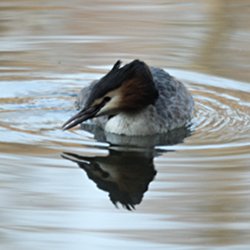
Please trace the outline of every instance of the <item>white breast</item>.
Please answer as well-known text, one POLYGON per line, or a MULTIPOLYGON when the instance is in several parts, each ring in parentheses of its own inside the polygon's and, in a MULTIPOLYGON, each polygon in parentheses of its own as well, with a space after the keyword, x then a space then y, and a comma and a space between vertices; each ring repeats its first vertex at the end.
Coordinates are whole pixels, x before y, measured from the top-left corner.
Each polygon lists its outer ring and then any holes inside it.
POLYGON ((168 130, 168 122, 161 120, 153 106, 150 106, 142 111, 133 114, 121 113, 115 116, 108 120, 105 126, 105 131, 111 133, 128 135, 129 136, 139 136, 150 135, 160 133, 166 133, 168 130))

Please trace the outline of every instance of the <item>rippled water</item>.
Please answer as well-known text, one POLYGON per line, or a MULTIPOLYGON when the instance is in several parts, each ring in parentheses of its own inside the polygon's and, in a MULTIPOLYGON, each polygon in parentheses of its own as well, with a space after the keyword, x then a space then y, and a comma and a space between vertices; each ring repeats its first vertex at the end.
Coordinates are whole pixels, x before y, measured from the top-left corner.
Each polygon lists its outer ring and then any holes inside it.
POLYGON ((250 6, 249 1, 175 1, 109 1, 105 3, 98 1, 48 1, 36 2, 29 0, 2 0, 0 4, 0 155, 1 162, 0 173, 0 249, 118 249, 250 249, 250 80, 249 63, 250 49, 249 14, 250 6), (161 67, 184 82, 193 95, 196 105, 191 127, 187 130, 179 129, 164 137, 129 138, 103 134, 99 131, 93 134, 85 130, 62 131, 61 126, 74 112, 74 100, 80 89, 105 73, 118 58, 126 62, 138 57, 152 65, 161 67))

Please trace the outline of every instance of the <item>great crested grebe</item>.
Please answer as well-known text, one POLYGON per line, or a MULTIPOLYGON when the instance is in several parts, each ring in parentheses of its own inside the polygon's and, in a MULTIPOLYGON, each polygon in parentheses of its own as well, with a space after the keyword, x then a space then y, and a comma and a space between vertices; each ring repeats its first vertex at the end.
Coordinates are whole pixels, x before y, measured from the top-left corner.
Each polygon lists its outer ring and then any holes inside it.
POLYGON ((106 132, 130 136, 140 136, 166 133, 171 130, 185 126, 191 118, 194 106, 194 102, 191 95, 183 84, 160 68, 148 67, 143 61, 135 60, 121 67, 121 61, 117 61, 111 70, 103 77, 99 80, 94 82, 88 87, 81 90, 78 100, 78 105, 81 111, 68 120, 63 126, 64 130, 70 129, 87 120, 93 118, 93 122, 97 125, 102 127, 106 132))

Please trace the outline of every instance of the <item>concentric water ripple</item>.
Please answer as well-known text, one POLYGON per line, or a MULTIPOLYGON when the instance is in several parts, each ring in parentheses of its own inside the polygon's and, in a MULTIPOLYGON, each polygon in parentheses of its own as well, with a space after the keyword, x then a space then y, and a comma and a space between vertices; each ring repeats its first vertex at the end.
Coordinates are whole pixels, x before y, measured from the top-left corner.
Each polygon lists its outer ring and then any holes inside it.
MULTIPOLYGON (((228 91, 225 89, 214 88, 210 90, 206 85, 205 88, 195 91, 196 105, 196 112, 195 117, 196 129, 198 134, 202 135, 204 140, 205 144, 209 144, 210 142, 219 143, 223 141, 223 143, 236 141, 249 138, 250 122, 250 114, 248 105, 242 105, 243 102, 240 103, 240 99, 236 97, 236 94, 240 95, 240 91, 233 96, 228 94, 223 94, 228 91)), ((240 98, 244 98, 243 94, 240 98)), ((247 100, 243 101, 247 104, 247 100)))
MULTIPOLYGON (((3 142, 14 142, 19 141, 23 143, 32 144, 39 142, 45 142, 52 147, 58 147, 58 144, 67 146, 72 145, 103 145, 93 140, 92 136, 87 132, 79 130, 67 132, 61 131, 61 126, 67 117, 74 113, 74 101, 78 91, 84 86, 94 79, 100 76, 100 68, 95 73, 91 73, 75 75, 50 75, 47 80, 27 80, 19 82, 11 81, 2 82, 0 87, 8 91, 1 91, 1 114, 1 132, 0 140, 3 142)), ((195 100, 195 112, 192 124, 193 135, 186 140, 187 143, 174 146, 161 146, 161 148, 182 149, 182 148, 189 149, 225 148, 246 146, 250 146, 250 85, 244 83, 197 73, 174 70, 168 70, 171 74, 187 83, 187 87, 191 90, 195 100), (238 90, 234 86, 239 86, 238 90)), ((106 67, 101 68, 104 73, 106 67)))
POLYGON ((250 86, 249 84, 203 74, 173 70, 170 72, 176 75, 181 75, 182 80, 189 83, 189 88, 192 92, 195 100, 195 112, 192 125, 193 133, 192 137, 188 139, 188 143, 184 145, 171 146, 171 149, 203 149, 214 148, 214 149, 246 146, 250 146, 250 86), (234 88, 239 85, 238 89, 234 88))

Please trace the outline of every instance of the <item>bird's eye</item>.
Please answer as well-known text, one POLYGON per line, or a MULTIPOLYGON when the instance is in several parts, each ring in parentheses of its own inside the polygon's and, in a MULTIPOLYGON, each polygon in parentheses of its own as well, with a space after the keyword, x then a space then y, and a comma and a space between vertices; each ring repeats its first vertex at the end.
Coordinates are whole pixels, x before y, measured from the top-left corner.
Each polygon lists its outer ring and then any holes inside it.
POLYGON ((110 101, 111 99, 111 97, 107 96, 105 96, 103 100, 105 101, 103 102, 107 102, 106 103, 110 101))

